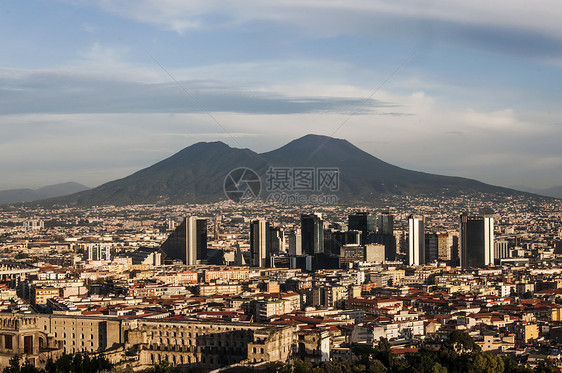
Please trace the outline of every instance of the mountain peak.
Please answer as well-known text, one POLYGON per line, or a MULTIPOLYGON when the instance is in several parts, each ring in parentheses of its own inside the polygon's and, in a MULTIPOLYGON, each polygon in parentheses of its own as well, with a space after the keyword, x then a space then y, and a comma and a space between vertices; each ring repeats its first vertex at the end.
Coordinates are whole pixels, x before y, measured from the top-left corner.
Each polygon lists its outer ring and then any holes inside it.
POLYGON ((294 140, 286 145, 298 145, 310 147, 312 146, 321 147, 328 143, 336 143, 352 145, 346 140, 330 137, 331 136, 312 134, 308 134, 304 136, 294 140))
POLYGON ((292 141, 278 149, 266 153, 258 154, 251 150, 234 148, 220 141, 196 143, 157 163, 122 179, 109 182, 94 189, 62 198, 50 200, 49 203, 60 203, 72 205, 130 204, 143 203, 200 203, 218 201, 225 199, 224 184, 226 176, 234 170, 240 168, 249 168, 262 178, 271 167, 284 168, 325 168, 339 170, 338 175, 337 197, 341 202, 368 201, 383 195, 413 195, 443 193, 454 195, 469 192, 486 192, 511 193, 515 192, 467 179, 436 175, 408 170, 389 164, 358 148, 346 140, 320 135, 310 134, 292 141))
POLYGON ((299 165, 304 166, 308 166, 312 164, 323 164, 325 167, 331 164, 335 165, 343 161, 357 162, 361 163, 367 161, 381 162, 380 160, 358 148, 346 140, 322 135, 309 134, 293 141, 278 149, 266 153, 260 154, 265 158, 272 163, 277 164, 284 161, 293 166, 299 165))

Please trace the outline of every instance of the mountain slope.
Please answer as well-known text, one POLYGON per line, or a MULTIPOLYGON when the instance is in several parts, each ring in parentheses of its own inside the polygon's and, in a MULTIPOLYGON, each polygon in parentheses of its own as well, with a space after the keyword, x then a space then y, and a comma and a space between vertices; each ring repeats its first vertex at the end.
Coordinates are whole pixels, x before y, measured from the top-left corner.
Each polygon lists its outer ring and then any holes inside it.
POLYGON ((247 149, 234 149, 221 142, 198 143, 186 148, 166 159, 127 177, 104 184, 89 191, 50 201, 54 203, 63 203, 73 205, 127 204, 148 203, 176 203, 217 201, 226 198, 223 189, 224 178, 231 169, 244 165, 260 172, 265 172, 266 162, 256 153, 247 149))
POLYGON ((339 195, 362 199, 379 194, 408 194, 444 192, 455 194, 462 192, 514 192, 508 189, 488 185, 475 180, 458 177, 442 176, 404 169, 385 162, 361 150, 345 140, 315 135, 307 135, 275 150, 261 155, 273 165, 324 167, 336 167, 340 169, 340 190, 339 195))
MULTIPOLYGON (((315 135, 307 135, 273 151, 258 154, 248 149, 235 149, 221 142, 198 143, 188 147, 164 160, 124 178, 107 183, 91 190, 64 197, 48 200, 48 204, 90 205, 113 204, 118 205, 152 203, 201 203, 225 200, 223 187, 225 178, 229 172, 238 167, 252 168, 262 179, 262 190, 266 187, 266 172, 269 167, 330 167, 339 169, 339 191, 334 192, 342 203, 371 200, 382 195, 403 195, 443 193, 453 196, 473 192, 513 194, 521 193, 513 190, 493 186, 470 179, 436 175, 404 169, 385 162, 361 150, 345 140, 315 135)), ((267 195, 262 191, 261 195, 264 199, 267 195)))
POLYGON ((64 183, 46 186, 38 189, 16 189, 0 191, 0 204, 7 204, 25 202, 40 200, 50 198, 63 196, 87 190, 90 188, 81 184, 72 182, 64 183))

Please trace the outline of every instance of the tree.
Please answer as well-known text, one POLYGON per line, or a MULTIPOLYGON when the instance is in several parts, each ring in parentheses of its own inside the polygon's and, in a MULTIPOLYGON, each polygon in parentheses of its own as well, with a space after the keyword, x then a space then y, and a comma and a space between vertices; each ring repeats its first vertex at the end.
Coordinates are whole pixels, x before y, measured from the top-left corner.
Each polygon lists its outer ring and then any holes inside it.
POLYGON ((460 350, 461 353, 466 352, 479 352, 481 349, 475 342, 473 338, 467 333, 462 331, 455 330, 450 334, 446 344, 453 346, 456 350, 460 350))
POLYGON ((144 373, 172 373, 174 369, 171 363, 166 360, 163 360, 152 367, 144 371, 144 373))
POLYGON ((492 373, 503 373, 505 368, 504 363, 502 359, 496 356, 489 353, 482 353, 484 354, 479 354, 475 356, 473 363, 473 368, 475 372, 492 373))
POLYGON ((534 371, 534 372, 539 373, 554 373, 559 371, 555 364, 554 363, 551 359, 545 359, 547 360, 540 361, 536 367, 534 371))
POLYGON ((11 358, 9 362, 9 366, 4 368, 3 373, 40 373, 43 372, 31 364, 27 359, 22 366, 20 362, 21 358, 17 353, 11 358))
POLYGON ((9 366, 4 368, 3 373, 19 373, 20 371, 20 356, 16 353, 9 361, 9 366))
POLYGON ((386 373, 388 370, 383 363, 379 360, 373 360, 370 365, 367 371, 369 372, 367 373, 386 373))

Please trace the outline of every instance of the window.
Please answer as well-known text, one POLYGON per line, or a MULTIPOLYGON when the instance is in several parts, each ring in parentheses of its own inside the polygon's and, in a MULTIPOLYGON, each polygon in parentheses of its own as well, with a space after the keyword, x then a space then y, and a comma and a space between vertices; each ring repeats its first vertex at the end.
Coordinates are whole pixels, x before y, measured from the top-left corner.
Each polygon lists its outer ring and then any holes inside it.
POLYGON ((33 336, 24 336, 24 353, 27 354, 33 354, 33 336))
POLYGON ((4 338, 4 345, 6 349, 12 349, 13 347, 13 337, 10 335, 5 335, 4 338))

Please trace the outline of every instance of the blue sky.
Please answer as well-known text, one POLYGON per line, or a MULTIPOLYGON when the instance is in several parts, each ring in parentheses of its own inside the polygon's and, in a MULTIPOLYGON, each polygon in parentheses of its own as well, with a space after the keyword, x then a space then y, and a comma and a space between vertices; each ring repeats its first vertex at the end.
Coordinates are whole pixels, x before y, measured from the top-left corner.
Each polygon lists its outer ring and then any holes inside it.
POLYGON ((310 132, 347 139, 365 151, 398 166, 435 173, 468 177, 501 186, 522 185, 539 188, 562 185, 562 41, 562 4, 555 0, 437 1, 391 0, 270 0, 266 1, 100 0, 23 1, 6 0, 0 10, 0 162, 0 189, 35 187, 75 180, 91 187, 124 176, 156 162, 195 142, 221 140, 234 147, 247 147, 259 152, 269 151, 310 132))

